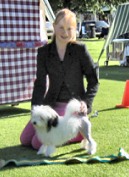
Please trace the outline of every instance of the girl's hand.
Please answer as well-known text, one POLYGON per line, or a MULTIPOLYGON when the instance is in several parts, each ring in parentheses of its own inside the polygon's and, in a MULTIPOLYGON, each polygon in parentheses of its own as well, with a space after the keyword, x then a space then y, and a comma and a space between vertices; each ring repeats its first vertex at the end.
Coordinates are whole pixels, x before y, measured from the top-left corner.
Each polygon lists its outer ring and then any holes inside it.
POLYGON ((80 112, 84 114, 85 115, 87 115, 87 106, 85 102, 83 101, 81 101, 81 103, 80 112))

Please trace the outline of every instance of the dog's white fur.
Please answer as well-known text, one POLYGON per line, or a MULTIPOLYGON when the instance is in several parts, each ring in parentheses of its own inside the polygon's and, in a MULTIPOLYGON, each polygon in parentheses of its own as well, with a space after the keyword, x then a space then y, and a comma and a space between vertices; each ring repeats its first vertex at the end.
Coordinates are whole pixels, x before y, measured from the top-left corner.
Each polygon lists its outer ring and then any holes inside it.
POLYGON ((84 116, 80 115, 80 112, 81 102, 76 99, 72 99, 67 105, 66 109, 65 114, 63 117, 59 116, 51 107, 42 105, 40 106, 35 106, 32 110, 31 122, 34 126, 36 130, 37 135, 39 139, 43 145, 40 148, 37 154, 43 154, 46 156, 50 156, 55 150, 56 146, 62 145, 63 144, 75 137, 76 137, 80 131, 84 138, 81 143, 82 148, 86 149, 88 154, 94 154, 96 151, 96 143, 91 136, 91 124, 87 116, 84 116))

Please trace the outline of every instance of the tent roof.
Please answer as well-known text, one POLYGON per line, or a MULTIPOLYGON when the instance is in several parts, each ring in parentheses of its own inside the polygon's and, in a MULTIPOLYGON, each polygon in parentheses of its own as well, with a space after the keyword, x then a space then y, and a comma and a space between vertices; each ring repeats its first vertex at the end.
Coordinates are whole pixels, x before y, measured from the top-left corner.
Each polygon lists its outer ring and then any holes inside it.
POLYGON ((98 60, 98 62, 101 57, 104 51, 107 47, 113 40, 114 39, 116 39, 121 35, 125 33, 129 32, 129 21, 128 23, 129 17, 129 3, 126 3, 119 5, 117 9, 115 17, 111 26, 106 40, 101 52, 99 57, 98 60))
POLYGON ((43 0, 45 5, 45 13, 50 22, 53 23, 55 19, 55 16, 50 4, 48 0, 43 0))

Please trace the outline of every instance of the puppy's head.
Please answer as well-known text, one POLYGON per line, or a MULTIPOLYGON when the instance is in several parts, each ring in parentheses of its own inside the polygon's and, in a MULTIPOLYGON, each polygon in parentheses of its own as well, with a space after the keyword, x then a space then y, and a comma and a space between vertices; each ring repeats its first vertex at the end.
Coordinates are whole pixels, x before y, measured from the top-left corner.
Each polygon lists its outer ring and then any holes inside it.
MULTIPOLYGON (((76 99, 73 99, 69 101, 66 107, 66 109, 65 113, 69 116, 74 116, 72 115, 77 116, 83 116, 84 115, 81 111, 80 113, 81 109, 81 102, 80 101, 76 99)), ((86 107, 87 109, 87 106, 86 107)))
POLYGON ((32 108, 31 117, 31 122, 34 126, 36 128, 40 127, 41 128, 48 131, 50 130, 52 126, 55 127, 57 126, 58 122, 58 115, 51 107, 47 106, 46 106, 40 105, 42 106, 34 106, 33 110, 32 108))

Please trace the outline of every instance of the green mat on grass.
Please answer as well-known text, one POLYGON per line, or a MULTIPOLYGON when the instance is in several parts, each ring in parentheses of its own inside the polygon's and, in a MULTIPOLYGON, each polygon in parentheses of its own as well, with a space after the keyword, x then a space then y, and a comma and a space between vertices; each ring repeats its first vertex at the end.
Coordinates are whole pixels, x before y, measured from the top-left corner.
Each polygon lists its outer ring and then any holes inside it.
POLYGON ((30 159, 22 160, 17 160, 13 159, 7 160, 6 161, 2 159, 0 161, 0 169, 4 168, 3 167, 11 165, 12 166, 18 166, 16 167, 23 166, 30 166, 43 165, 47 165, 64 164, 70 164, 87 163, 111 163, 119 162, 125 160, 129 160, 129 154, 122 148, 120 148, 118 154, 116 155, 102 156, 104 157, 94 156, 82 156, 74 157, 67 159, 49 158, 45 158, 37 160, 28 160, 30 159))

